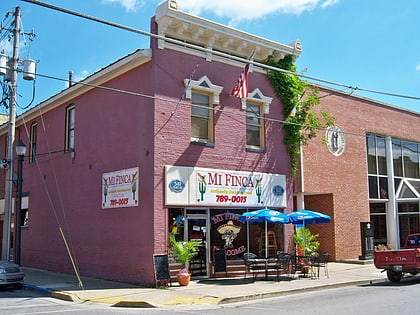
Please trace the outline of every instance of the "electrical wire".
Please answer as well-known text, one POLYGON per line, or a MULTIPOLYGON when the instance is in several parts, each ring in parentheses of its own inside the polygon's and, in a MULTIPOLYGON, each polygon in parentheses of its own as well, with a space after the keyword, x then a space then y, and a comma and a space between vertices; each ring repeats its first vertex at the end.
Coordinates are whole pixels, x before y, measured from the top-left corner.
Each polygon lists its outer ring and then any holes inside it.
POLYGON ((245 63, 252 64, 266 70, 273 70, 300 77, 311 81, 324 83, 325 84, 347 88, 353 90, 353 92, 357 90, 377 94, 403 98, 416 100, 420 100, 420 96, 412 96, 364 88, 353 86, 316 77, 294 72, 271 66, 258 62, 239 57, 208 48, 193 44, 167 37, 140 30, 117 23, 112 22, 81 13, 38 1, 34 0, 19 0, 21 1, 38 5, 51 9, 72 15, 97 22, 110 26, 136 33, 161 40, 170 43, 180 45, 184 47, 202 51, 210 54, 245 63))

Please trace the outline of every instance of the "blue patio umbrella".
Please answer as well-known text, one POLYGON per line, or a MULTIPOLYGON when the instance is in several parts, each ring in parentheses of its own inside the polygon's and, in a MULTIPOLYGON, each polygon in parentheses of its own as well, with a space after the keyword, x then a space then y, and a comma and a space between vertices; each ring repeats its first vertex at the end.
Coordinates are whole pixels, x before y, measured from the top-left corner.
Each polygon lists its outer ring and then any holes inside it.
MULTIPOLYGON (((265 209, 256 210, 242 213, 238 220, 248 223, 260 223, 265 222, 265 253, 266 259, 268 256, 268 238, 267 223, 284 223, 282 224, 290 223, 290 218, 285 214, 281 212, 267 208, 263 208, 265 209)), ((247 237, 248 247, 249 249, 249 228, 247 237)))
POLYGON ((291 223, 299 225, 302 225, 304 228, 306 224, 323 223, 329 223, 331 220, 330 216, 315 211, 302 209, 303 210, 299 210, 286 214, 289 218, 291 223))
POLYGON ((287 215, 289 218, 291 223, 296 224, 301 224, 301 225, 317 223, 329 223, 331 220, 330 216, 329 216, 325 214, 314 211, 308 210, 302 209, 304 210, 298 210, 294 212, 288 213, 287 215))

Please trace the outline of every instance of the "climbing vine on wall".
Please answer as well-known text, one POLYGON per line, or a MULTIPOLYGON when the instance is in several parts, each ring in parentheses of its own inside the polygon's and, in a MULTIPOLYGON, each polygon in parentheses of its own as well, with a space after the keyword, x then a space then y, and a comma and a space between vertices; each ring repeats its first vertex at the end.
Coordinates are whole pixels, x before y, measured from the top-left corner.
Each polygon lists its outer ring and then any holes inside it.
MULTIPOLYGON (((267 70, 267 75, 276 95, 281 101, 284 107, 283 112, 285 116, 283 127, 286 132, 283 142, 287 145, 291 163, 292 176, 295 177, 297 172, 298 160, 301 150, 301 146, 307 144, 307 141, 315 137, 319 129, 325 128, 334 124, 334 118, 325 110, 316 111, 312 110, 321 102, 318 96, 319 89, 315 86, 302 80, 296 75, 275 70, 267 70)), ((296 72, 296 67, 294 63, 294 56, 288 55, 281 59, 277 57, 277 52, 267 58, 266 64, 292 72, 296 72)))

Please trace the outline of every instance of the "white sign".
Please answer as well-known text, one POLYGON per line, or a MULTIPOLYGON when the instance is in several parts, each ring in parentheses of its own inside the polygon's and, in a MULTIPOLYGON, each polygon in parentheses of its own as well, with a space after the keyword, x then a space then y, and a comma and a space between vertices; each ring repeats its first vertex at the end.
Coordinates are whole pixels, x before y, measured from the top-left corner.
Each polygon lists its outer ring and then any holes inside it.
POLYGON ((213 169, 186 167, 166 166, 166 187, 165 192, 167 205, 192 205, 242 207, 264 206, 277 207, 286 207, 286 179, 285 175, 254 172, 232 171, 213 169))
POLYGON ((102 176, 102 208, 115 208, 137 206, 138 204, 139 171, 139 167, 132 168, 108 173, 104 173, 102 176))

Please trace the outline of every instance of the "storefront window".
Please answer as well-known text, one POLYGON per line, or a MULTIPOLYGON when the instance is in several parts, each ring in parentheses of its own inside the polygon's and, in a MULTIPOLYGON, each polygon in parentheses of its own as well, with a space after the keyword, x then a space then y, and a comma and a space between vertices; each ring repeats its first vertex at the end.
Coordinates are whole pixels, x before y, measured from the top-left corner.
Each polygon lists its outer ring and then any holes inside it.
POLYGON ((386 210, 385 203, 370 203, 370 220, 373 225, 374 235, 374 245, 387 245, 387 235, 386 214, 386 210))
POLYGON ((227 260, 233 260, 242 259, 243 254, 246 252, 254 253, 261 257, 265 257, 265 235, 267 235, 267 251, 269 256, 275 256, 278 251, 283 250, 283 224, 267 223, 267 234, 265 231, 265 223, 251 223, 247 224, 239 221, 239 217, 244 211, 244 209, 239 210, 211 210, 211 214, 210 218, 211 224, 211 235, 210 239, 212 252, 216 249, 226 249, 227 260))
POLYGON ((406 238, 408 234, 417 233, 420 229, 420 217, 419 206, 418 201, 414 203, 399 203, 398 206, 399 221, 400 241, 400 245, 403 246, 406 238))
POLYGON ((212 252, 213 253, 215 249, 225 249, 227 258, 229 260, 236 259, 240 259, 247 250, 247 232, 246 225, 238 219, 243 211, 244 210, 211 210, 210 215, 210 222, 211 226, 210 233, 210 244, 212 252))
POLYGON ((168 222, 169 226, 169 233, 172 233, 177 241, 181 241, 184 240, 184 212, 182 208, 170 208, 169 211, 169 218, 168 222))

